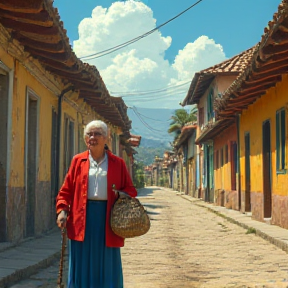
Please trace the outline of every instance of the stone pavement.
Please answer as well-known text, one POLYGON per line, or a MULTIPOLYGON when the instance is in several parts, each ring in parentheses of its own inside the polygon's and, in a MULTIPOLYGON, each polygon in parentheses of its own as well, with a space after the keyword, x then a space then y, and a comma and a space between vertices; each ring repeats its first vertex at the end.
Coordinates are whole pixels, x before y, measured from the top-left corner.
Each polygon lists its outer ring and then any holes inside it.
POLYGON ((175 193, 179 195, 185 199, 194 203, 194 204, 207 209, 226 219, 231 222, 251 231, 257 235, 275 245, 281 249, 288 253, 288 230, 274 225, 270 225, 259 221, 253 220, 249 214, 245 214, 235 210, 230 209, 220 206, 216 206, 213 204, 205 202, 196 198, 191 197, 178 192, 175 193))
MULTIPOLYGON (((259 236, 280 248, 288 253, 288 230, 275 226, 252 220, 250 216, 241 213, 237 211, 227 209, 223 207, 219 207, 168 189, 152 187, 139 191, 140 200, 146 207, 152 218, 152 228, 147 235, 140 237, 136 241, 133 239, 127 239, 127 244, 123 250, 123 262, 124 276, 128 275, 126 282, 128 288, 147 287, 142 283, 145 278, 148 285, 150 277, 154 281, 153 271, 149 271, 149 265, 146 265, 140 275, 136 274, 139 269, 131 270, 135 266, 139 267, 139 261, 147 263, 147 259, 143 258, 149 246, 150 254, 155 253, 157 267, 159 275, 168 275, 162 279, 160 284, 155 283, 154 287, 185 287, 179 283, 187 282, 187 287, 197 287, 192 283, 195 279, 190 275, 194 275, 192 270, 182 275, 183 267, 202 267, 203 263, 199 260, 195 263, 196 259, 188 259, 187 254, 195 245, 200 244, 204 239, 198 230, 189 232, 184 225, 185 215, 190 208, 189 202, 191 202, 191 210, 194 205, 199 207, 197 211, 198 215, 202 213, 200 209, 207 209, 223 219, 238 225, 259 236), (169 205, 173 205, 174 201, 176 205, 182 205, 177 211, 173 208, 177 213, 177 217, 182 219, 179 223, 175 222, 173 228, 166 225, 176 220, 169 211, 165 212, 160 209, 165 209, 163 202, 168 196, 169 205), (167 243, 167 247, 157 247, 156 243, 151 246, 151 239, 156 242, 163 238, 162 233, 168 230, 170 236, 167 243), (178 245, 180 240, 178 232, 173 230, 180 225, 179 230, 183 229, 184 245, 188 245, 188 249, 185 255, 178 245), (169 278, 168 264, 179 272, 177 277, 174 275, 169 278), (164 260, 158 257, 164 250, 169 257, 164 260), (152 192, 155 189, 161 190, 157 194, 157 200, 152 192), (171 255, 171 263, 166 262, 171 255), (135 258, 134 253, 136 253, 140 256, 135 258), (180 197, 188 201, 180 201, 180 197), (189 243, 194 243, 190 248, 189 243), (158 213, 162 213, 161 217, 157 218, 160 214, 158 213), (153 230, 153 224, 156 229, 153 230), (183 286, 177 286, 178 283, 183 286), (173 240, 175 243, 169 242, 173 240)), ((27 278, 41 269, 50 266, 53 262, 54 264, 50 271, 53 278, 57 278, 57 262, 60 258, 61 236, 61 232, 57 229, 40 238, 28 240, 19 245, 14 247, 7 245, 0 245, 0 288, 6 288, 19 281, 27 278)), ((216 233, 219 229, 227 235, 232 231, 226 223, 216 219, 216 231, 213 226, 204 228, 206 233, 216 233)), ((233 255, 231 255, 230 247, 220 246, 213 247, 220 250, 216 253, 224 253, 224 258, 221 260, 224 266, 226 258, 232 257, 231 270, 234 264, 233 261, 233 255)), ((252 263, 264 261, 254 248, 247 253, 252 257, 247 267, 252 263)), ((211 279, 218 273, 219 269, 223 269, 220 262, 217 267, 208 267, 212 263, 207 263, 207 267, 211 274, 211 279)), ((285 273, 286 266, 283 268, 283 255, 279 256, 275 251, 279 258, 278 269, 285 273)), ((207 271, 203 269, 201 272, 198 268, 197 273, 199 280, 202 273, 208 280, 207 271)), ((287 287, 288 283, 284 278, 285 286, 258 286, 261 287, 287 287)), ((252 270, 252 266, 243 274, 243 281, 248 275, 248 271, 252 270)), ((230 276, 226 271, 223 277, 223 281, 230 276)), ((270 267, 271 275, 275 272, 276 267, 270 267)), ((208 286, 209 282, 206 287, 229 287, 227 286, 208 286)), ((28 288, 28 286, 18 286, 17 284, 12 287, 23 287, 28 288)), ((266 241, 259 246, 264 248, 266 241)), ((45 287, 40 284, 32 287, 45 287)), ((235 239, 235 242, 241 243, 240 239, 235 239)), ((214 252, 206 257, 211 258, 214 252)), ((242 238, 243 231, 238 236, 242 238)), ((236 286, 239 287, 253 287, 251 286, 236 286)), ((239 272, 236 265, 235 268, 236 272, 239 272)), ((256 271, 251 271, 252 274, 251 278, 256 271)), ((193 223, 191 223, 191 228, 193 231, 193 223)), ((199 251, 200 256, 204 251, 199 251)), ((194 229, 198 229, 195 225, 194 229)), ((280 275, 282 279, 283 274, 280 275)))
POLYGON ((0 288, 5 288, 14 283, 26 278, 35 273, 40 269, 45 268, 49 266, 60 258, 61 240, 61 234, 59 229, 57 228, 41 238, 32 238, 16 246, 8 245, 0 245, 0 288))

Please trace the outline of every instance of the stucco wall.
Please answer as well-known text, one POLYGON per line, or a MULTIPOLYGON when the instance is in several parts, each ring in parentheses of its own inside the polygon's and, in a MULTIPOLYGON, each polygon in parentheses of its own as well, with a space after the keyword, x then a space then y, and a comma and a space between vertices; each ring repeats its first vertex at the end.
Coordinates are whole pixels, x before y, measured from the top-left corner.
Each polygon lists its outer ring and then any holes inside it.
POLYGON ((240 154, 241 184, 242 190, 245 190, 245 147, 244 138, 245 132, 250 132, 250 143, 251 191, 252 196, 251 200, 252 214, 256 219, 261 220, 263 219, 263 205, 259 199, 263 199, 263 185, 262 142, 262 125, 265 120, 270 120, 271 142, 271 163, 272 201, 272 222, 278 225, 283 226, 282 220, 283 216, 280 215, 279 208, 277 208, 276 203, 287 202, 288 190, 288 174, 276 174, 276 111, 282 107, 286 107, 286 160, 287 158, 287 127, 288 129, 287 120, 287 111, 288 100, 287 96, 288 86, 288 79, 287 75, 283 75, 282 82, 277 84, 276 88, 270 88, 267 93, 250 106, 242 114, 240 118, 240 154))
POLYGON ((11 117, 11 129, 8 135, 10 139, 10 152, 8 157, 9 167, 9 171, 7 197, 7 238, 11 241, 17 241, 25 236, 26 218, 26 193, 25 184, 26 166, 25 162, 26 114, 26 102, 28 89, 38 97, 38 117, 36 162, 37 172, 36 178, 35 201, 36 205, 35 210, 35 231, 36 235, 46 230, 51 227, 51 209, 52 205, 51 200, 50 177, 51 141, 51 107, 55 105, 57 98, 45 87, 34 78, 18 61, 14 61, 7 55, 3 56, 3 51, 1 51, 1 59, 6 66, 13 70, 13 87, 8 88, 13 89, 11 102, 12 110, 12 114, 7 117, 11 117))
POLYGON ((231 190, 231 151, 230 152, 231 146, 231 141, 237 142, 237 129, 236 124, 233 124, 216 137, 214 139, 214 170, 215 179, 214 181, 215 185, 215 189, 231 190), (218 160, 219 164, 219 168, 216 169, 216 151, 219 151, 224 148, 225 145, 228 145, 228 162, 226 163, 221 167, 220 162, 220 160, 218 160))
MULTIPOLYGON (((231 143, 232 141, 237 143, 237 127, 235 123, 229 127, 216 137, 214 139, 214 169, 215 197, 215 201, 217 205, 224 206, 231 209, 238 210, 238 190, 232 190, 231 171, 231 143), (220 161, 222 148, 223 150, 224 163, 222 167, 221 161, 220 161), (225 160, 226 157, 225 153, 225 144, 228 148, 228 158, 226 162, 225 160), (218 166, 216 169, 216 157, 218 157, 218 166)), ((236 174, 236 189, 237 187, 237 180, 238 176, 236 174)))

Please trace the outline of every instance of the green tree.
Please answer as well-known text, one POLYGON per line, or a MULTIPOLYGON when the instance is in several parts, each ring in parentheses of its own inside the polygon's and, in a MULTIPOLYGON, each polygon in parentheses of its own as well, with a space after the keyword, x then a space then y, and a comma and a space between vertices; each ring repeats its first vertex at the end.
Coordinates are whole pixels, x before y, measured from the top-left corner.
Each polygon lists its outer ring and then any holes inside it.
POLYGON ((141 147, 141 146, 136 148, 137 153, 135 156, 135 158, 138 163, 141 162, 145 166, 152 164, 154 161, 155 156, 162 157, 163 157, 164 152, 170 147, 166 146, 160 146, 162 144, 160 144, 159 143, 159 147, 153 148, 155 147, 141 147))
POLYGON ((168 133, 174 133, 175 136, 174 141, 177 139, 181 132, 182 127, 187 123, 189 122, 193 122, 197 121, 197 108, 195 107, 193 107, 190 112, 184 109, 179 109, 175 110, 174 114, 175 115, 171 116, 172 121, 168 130, 168 133))
POLYGON ((143 188, 145 186, 144 173, 144 167, 143 163, 135 161, 133 164, 133 183, 136 188, 143 188))

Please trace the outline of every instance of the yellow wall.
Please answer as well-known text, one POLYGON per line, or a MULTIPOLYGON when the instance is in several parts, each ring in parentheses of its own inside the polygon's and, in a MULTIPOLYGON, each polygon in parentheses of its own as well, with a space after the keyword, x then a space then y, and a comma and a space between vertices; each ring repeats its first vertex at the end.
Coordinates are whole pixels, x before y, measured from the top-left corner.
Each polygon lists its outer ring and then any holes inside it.
MULTIPOLYGON (((5 208, 5 213, 0 213, 1 221, 5 221, 7 228, 7 241, 18 241, 33 234, 39 235, 55 226, 55 207, 54 200, 57 188, 54 191, 55 175, 51 175, 52 113, 53 107, 57 114, 59 93, 50 91, 62 91, 63 85, 58 78, 51 79, 37 70, 29 71, 38 65, 36 59, 32 65, 30 58, 20 62, 9 55, 0 45, 0 52, 1 68, 9 74, 8 101, 8 133, 2 137, 7 137, 8 148, 7 163, 6 169, 8 176, 7 184, 8 188, 8 193, 2 197, 5 208), (29 140, 36 138, 36 175, 30 179, 35 181, 35 191, 28 190, 30 186, 25 187, 26 161, 26 149, 31 146, 26 146, 26 116, 28 92, 37 102, 37 111, 32 111, 31 115, 34 120, 37 116, 37 132, 29 140), (48 88, 48 81, 53 81, 53 87, 48 88), (34 225, 30 232, 28 226, 34 225), (41 76, 46 78, 40 80, 41 76)), ((64 97, 62 108, 59 161, 60 161, 59 180, 58 186, 62 185, 64 174, 64 145, 65 115, 74 122, 74 150, 70 153, 74 155, 83 148, 83 127, 92 120, 100 119, 112 126, 96 114, 89 105, 78 105, 83 100, 78 100, 78 93, 70 91, 64 97), (81 135, 77 132, 81 129, 81 135)), ((120 132, 116 127, 112 127, 113 133, 120 132)), ((125 155, 126 161, 129 161, 129 157, 125 155)))
MULTIPOLYGON (((268 119, 270 120, 271 134, 271 158, 272 172, 271 170, 272 178, 272 193, 279 195, 287 195, 288 178, 288 174, 276 174, 276 155, 275 151, 276 147, 276 133, 275 129, 276 125, 276 111, 282 107, 286 107, 286 131, 288 127, 287 123, 288 103, 287 93, 288 89, 288 79, 287 75, 283 75, 282 82, 278 83, 276 87, 268 90, 266 94, 259 99, 253 104, 248 107, 248 109, 243 112, 240 118, 240 158, 241 180, 241 186, 242 190, 245 190, 245 153, 244 132, 250 132, 250 143, 251 187, 251 192, 263 192, 263 181, 262 148, 262 125, 264 121, 268 119)), ((286 132, 286 146, 287 148, 287 137, 288 133, 286 132)), ((288 150, 286 149, 286 160, 288 150)))
POLYGON ((10 167, 11 169, 10 186, 15 187, 24 186, 24 179, 25 175, 24 171, 25 159, 24 161, 25 153, 25 137, 26 109, 27 87, 28 87, 39 97, 38 106, 39 104, 38 141, 38 156, 39 154, 38 163, 38 181, 50 181, 50 175, 51 129, 51 112, 52 106, 57 107, 57 98, 46 88, 41 84, 17 61, 15 61, 14 71, 13 88, 12 113, 12 130, 10 167))

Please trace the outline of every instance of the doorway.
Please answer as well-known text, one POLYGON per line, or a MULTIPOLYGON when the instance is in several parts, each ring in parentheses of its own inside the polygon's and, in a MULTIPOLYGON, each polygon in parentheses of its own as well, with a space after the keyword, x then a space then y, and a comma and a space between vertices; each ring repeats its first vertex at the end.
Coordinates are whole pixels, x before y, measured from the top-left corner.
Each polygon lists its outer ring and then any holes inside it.
POLYGON ((248 132, 246 133, 245 134, 245 212, 250 212, 251 210, 251 182, 250 159, 250 133, 248 132))
POLYGON ((51 174, 50 178, 51 186, 51 219, 53 219, 53 215, 55 215, 55 200, 58 193, 58 188, 56 182, 56 177, 57 166, 56 168, 57 162, 57 118, 58 116, 56 111, 52 106, 51 117, 51 167, 50 174, 51 174))
POLYGON ((263 155, 262 154, 263 162, 263 194, 264 218, 271 218, 272 210, 272 205, 271 172, 271 131, 270 122, 271 121, 267 120, 263 123, 263 155))
POLYGON ((37 166, 38 130, 38 98, 32 92, 28 90, 27 96, 26 109, 26 130, 25 153, 25 162, 26 175, 25 179, 26 185, 25 184, 26 192, 26 225, 25 236, 28 237, 34 236, 35 231, 35 218, 36 188, 37 170, 37 166))
POLYGON ((214 159, 213 146, 211 145, 207 145, 206 151, 206 155, 207 179, 207 183, 205 199, 206 202, 214 202, 214 174, 213 157, 214 159))
POLYGON ((71 161, 75 153, 74 152, 74 123, 72 119, 67 115, 65 113, 64 120, 65 121, 64 128, 64 159, 63 176, 63 180, 65 177, 67 172, 68 172, 71 161))
POLYGON ((7 163, 8 134, 8 113, 9 91, 9 76, 7 72, 0 68, 0 126, 0 131, 1 135, 0 140, 0 196, 0 242, 4 242, 7 241, 6 236, 6 208, 7 210, 6 203, 7 203, 6 198, 7 176, 7 163))

